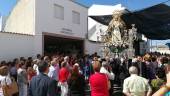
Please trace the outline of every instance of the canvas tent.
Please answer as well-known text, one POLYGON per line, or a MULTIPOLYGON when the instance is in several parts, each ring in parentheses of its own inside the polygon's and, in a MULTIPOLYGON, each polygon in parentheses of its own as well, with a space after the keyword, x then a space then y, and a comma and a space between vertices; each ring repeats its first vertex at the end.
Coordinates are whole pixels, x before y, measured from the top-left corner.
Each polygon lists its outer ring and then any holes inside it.
MULTIPOLYGON (((169 6, 165 4, 160 4, 147 8, 137 11, 131 12, 124 8, 125 12, 122 16, 122 18, 126 24, 128 29, 129 28, 131 24, 136 24, 137 29, 138 27, 138 32, 144 34, 147 38, 157 40, 161 40, 170 39, 170 6, 169 6)), ((96 15, 92 15, 92 14, 88 16, 96 21, 101 23, 105 25, 108 25, 111 19, 112 19, 112 15, 106 14, 96 15)))

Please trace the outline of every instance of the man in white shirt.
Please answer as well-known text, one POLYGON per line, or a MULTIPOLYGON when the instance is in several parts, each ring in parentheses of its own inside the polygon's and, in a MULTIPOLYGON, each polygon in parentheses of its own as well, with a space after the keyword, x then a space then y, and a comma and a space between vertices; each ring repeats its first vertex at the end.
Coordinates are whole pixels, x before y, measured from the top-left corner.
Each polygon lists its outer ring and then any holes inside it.
POLYGON ((34 63, 33 67, 33 71, 34 69, 36 71, 36 75, 39 75, 38 65, 41 61, 38 59, 36 59, 32 62, 34 63))
POLYGON ((112 87, 113 83, 114 78, 115 80, 115 74, 111 71, 113 70, 110 70, 111 67, 109 65, 109 61, 103 61, 102 64, 102 66, 100 70, 100 73, 103 73, 107 75, 109 80, 110 80, 111 87, 109 91, 110 95, 112 95, 113 91, 113 85, 112 87))
POLYGON ((110 80, 114 80, 115 76, 115 75, 110 69, 110 73, 108 70, 109 70, 109 64, 105 61, 103 61, 102 64, 102 66, 100 70, 100 73, 103 73, 107 75, 110 80))
POLYGON ((136 67, 135 66, 131 66, 129 69, 129 72, 131 76, 127 78, 124 80, 123 89, 123 93, 127 96, 151 96, 152 90, 149 84, 147 79, 144 78, 137 75, 138 73, 138 71, 136 67))
POLYGON ((51 66, 50 64, 48 76, 53 79, 57 81, 58 81, 58 75, 57 71, 55 67, 56 62, 55 61, 51 61, 51 66))

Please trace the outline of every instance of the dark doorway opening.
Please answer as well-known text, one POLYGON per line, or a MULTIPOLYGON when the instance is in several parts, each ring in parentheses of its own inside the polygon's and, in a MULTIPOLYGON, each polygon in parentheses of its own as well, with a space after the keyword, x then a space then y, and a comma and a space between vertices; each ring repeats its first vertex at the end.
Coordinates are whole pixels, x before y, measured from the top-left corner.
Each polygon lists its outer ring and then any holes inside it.
POLYGON ((60 37, 52 36, 44 35, 44 53, 45 55, 49 54, 47 55, 52 55, 57 53, 64 54, 72 54, 83 55, 84 51, 84 42, 83 40, 73 39, 60 37))

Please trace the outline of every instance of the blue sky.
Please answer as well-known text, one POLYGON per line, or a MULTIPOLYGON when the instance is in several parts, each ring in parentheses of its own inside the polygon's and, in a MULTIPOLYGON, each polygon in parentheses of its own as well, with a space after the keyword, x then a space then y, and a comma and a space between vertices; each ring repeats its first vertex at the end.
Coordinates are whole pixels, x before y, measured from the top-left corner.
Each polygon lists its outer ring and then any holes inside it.
MULTIPOLYGON (((90 6, 93 4, 99 4, 110 5, 121 4, 127 8, 131 10, 137 10, 151 6, 156 5, 154 4, 158 4, 167 0, 74 0, 80 3, 89 7, 90 6)), ((3 15, 8 15, 9 13, 13 7, 14 6, 15 6, 17 0, 0 0, 0 13, 3 15)))
MULTIPOLYGON (((143 8, 147 8, 147 7, 155 5, 165 1, 167 0, 74 0, 84 5, 89 7, 93 4, 99 4, 110 5, 121 4, 127 8, 128 9, 132 11, 135 10, 139 10, 143 8)), ((0 14, 4 16, 7 16, 15 5, 17 1, 18 0, 0 0, 0 14)), ((162 44, 160 43, 165 43, 168 41, 154 41, 153 43, 162 44)))
POLYGON ((81 3, 87 6, 89 6, 93 4, 101 4, 110 5, 121 4, 127 8, 131 10, 136 10, 144 8, 158 4, 167 0, 74 0, 81 3))
POLYGON ((16 1, 17 0, 0 0, 0 14, 4 16, 7 16, 13 7, 14 5, 15 7, 16 1))

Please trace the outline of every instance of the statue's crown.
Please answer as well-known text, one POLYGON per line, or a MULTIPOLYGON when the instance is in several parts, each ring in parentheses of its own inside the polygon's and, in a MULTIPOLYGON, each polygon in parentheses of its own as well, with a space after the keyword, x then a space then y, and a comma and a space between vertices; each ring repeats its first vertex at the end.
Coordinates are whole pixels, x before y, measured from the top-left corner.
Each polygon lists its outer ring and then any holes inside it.
POLYGON ((123 10, 114 10, 113 13, 113 15, 119 15, 123 14, 123 10))

